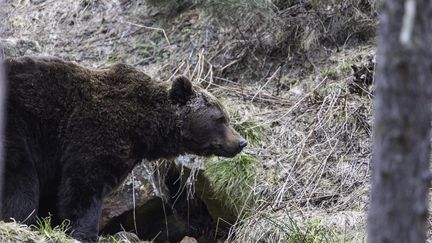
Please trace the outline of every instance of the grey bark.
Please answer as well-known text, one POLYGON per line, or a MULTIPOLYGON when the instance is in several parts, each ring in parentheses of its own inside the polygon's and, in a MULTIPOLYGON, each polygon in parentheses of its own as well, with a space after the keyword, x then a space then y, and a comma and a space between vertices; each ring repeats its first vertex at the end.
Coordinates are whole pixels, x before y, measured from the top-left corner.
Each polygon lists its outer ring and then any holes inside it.
POLYGON ((371 198, 368 219, 368 242, 372 243, 383 242, 393 243, 402 242, 426 242, 426 222, 428 214, 428 193, 431 176, 429 171, 432 79, 432 0, 408 0, 408 5, 402 0, 385 0, 381 9, 378 42, 376 84, 376 96, 374 101, 375 117, 372 163, 372 181, 371 198), (414 12, 409 8, 415 5, 414 12))
MULTIPOLYGON (((4 109, 6 89, 6 80, 4 75, 3 64, 3 53, 0 53, 0 203, 2 200, 3 184, 4 162, 4 148, 3 150, 4 142, 4 135, 5 115, 5 109, 4 109)), ((0 0, 0 38, 2 38, 3 34, 4 23, 6 18, 4 11, 3 0, 0 0)), ((0 204, 0 219, 2 212, 1 203, 0 204)))

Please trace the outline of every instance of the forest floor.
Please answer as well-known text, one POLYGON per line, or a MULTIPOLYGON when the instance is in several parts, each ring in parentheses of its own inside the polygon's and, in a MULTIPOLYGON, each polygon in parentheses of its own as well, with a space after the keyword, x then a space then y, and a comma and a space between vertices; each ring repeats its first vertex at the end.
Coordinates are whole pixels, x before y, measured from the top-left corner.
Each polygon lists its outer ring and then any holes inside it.
MULTIPOLYGON (((350 35, 338 46, 325 45, 312 36, 314 32, 299 37, 301 41, 295 43, 310 51, 287 51, 294 47, 283 31, 294 30, 292 26, 267 32, 251 32, 250 26, 266 20, 252 16, 245 23, 227 24, 193 4, 185 6, 176 4, 162 6, 145 1, 84 1, 47 0, 37 1, 22 0, 18 1, 7 1, 8 24, 3 42, 18 47, 4 55, 51 55, 74 61, 89 67, 102 67, 118 62, 125 62, 139 68, 157 80, 168 80, 176 74, 185 74, 195 82, 200 83, 223 101, 236 116, 237 126, 253 119, 259 130, 250 130, 251 139, 258 139, 243 152, 259 160, 255 183, 249 188, 255 199, 248 211, 231 229, 228 239, 240 242, 363 242, 365 238, 365 227, 370 175, 371 105, 372 94, 367 90, 361 93, 353 93, 348 89, 353 77, 352 64, 363 64, 376 54, 373 37, 351 42, 350 35)), ((258 24, 253 30, 266 27, 258 24)), ((292 11, 295 5, 285 9, 292 11)))

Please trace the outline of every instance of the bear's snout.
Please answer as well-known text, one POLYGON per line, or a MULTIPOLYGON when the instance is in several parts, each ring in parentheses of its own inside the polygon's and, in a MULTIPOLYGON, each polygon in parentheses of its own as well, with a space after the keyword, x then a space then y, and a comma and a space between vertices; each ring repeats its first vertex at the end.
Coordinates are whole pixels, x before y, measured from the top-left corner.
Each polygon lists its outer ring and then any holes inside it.
POLYGON ((223 146, 225 151, 229 153, 228 157, 232 157, 241 152, 245 146, 246 147, 248 145, 248 141, 241 136, 233 127, 229 126, 228 129, 228 133, 226 137, 225 136, 226 141, 223 146))
POLYGON ((242 138, 241 138, 239 142, 239 148, 242 149, 248 145, 248 144, 247 140, 246 140, 242 138))

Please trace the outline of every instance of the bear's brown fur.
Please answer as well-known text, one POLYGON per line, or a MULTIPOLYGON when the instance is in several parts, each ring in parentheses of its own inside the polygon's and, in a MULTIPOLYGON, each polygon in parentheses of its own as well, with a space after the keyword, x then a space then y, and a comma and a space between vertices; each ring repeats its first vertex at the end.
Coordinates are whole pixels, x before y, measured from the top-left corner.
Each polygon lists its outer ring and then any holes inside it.
POLYGON ((68 218, 72 223, 72 235, 79 239, 92 240, 97 237, 100 212, 103 198, 121 183, 134 166, 144 158, 150 160, 161 158, 170 158, 185 153, 192 153, 200 155, 215 155, 231 157, 240 152, 247 143, 229 124, 228 115, 222 105, 210 94, 197 86, 193 86, 187 78, 181 76, 174 79, 171 85, 154 81, 148 76, 133 67, 123 64, 118 64, 106 69, 92 70, 73 63, 54 58, 38 58, 25 57, 5 60, 6 74, 9 82, 7 103, 6 154, 4 197, 2 206, 4 219, 13 218, 30 224, 34 223, 36 216, 43 216, 51 213, 58 222, 68 218))

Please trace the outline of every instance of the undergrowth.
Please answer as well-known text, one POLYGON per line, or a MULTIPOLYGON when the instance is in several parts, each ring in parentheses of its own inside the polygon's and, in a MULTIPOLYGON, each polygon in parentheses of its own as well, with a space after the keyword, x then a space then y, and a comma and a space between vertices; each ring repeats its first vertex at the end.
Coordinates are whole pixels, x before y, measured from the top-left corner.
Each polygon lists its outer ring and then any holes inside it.
POLYGON ((53 227, 51 217, 46 217, 44 218, 39 218, 36 223, 36 225, 32 225, 31 228, 35 229, 37 231, 42 235, 48 239, 56 241, 65 242, 69 240, 70 242, 71 238, 67 236, 65 232, 69 231, 71 229, 70 225, 70 221, 66 220, 61 223, 60 225, 56 226, 53 227))
POLYGON ((208 159, 205 163, 205 170, 204 172, 210 183, 214 195, 224 203, 228 207, 238 213, 240 213, 252 200, 254 196, 253 189, 256 183, 257 183, 256 172, 259 161, 250 155, 242 154, 230 159, 219 159, 215 157, 208 159))
MULTIPOLYGON (((53 226, 51 217, 38 218, 35 225, 28 226, 15 222, 7 222, 0 221, 0 242, 8 243, 23 242, 34 243, 38 242, 67 243, 77 243, 79 242, 67 234, 70 232, 70 223, 67 219, 60 224, 61 225, 53 226)), ((100 236, 97 242, 100 243, 127 243, 136 242, 138 241, 129 240, 134 237, 128 237, 128 233, 124 232, 120 232, 113 236, 100 236)))
POLYGON ((0 242, 56 242, 73 243, 78 242, 72 238, 65 233, 69 227, 69 223, 65 222, 60 225, 56 227, 52 227, 51 222, 51 217, 46 217, 48 218, 39 219, 36 225, 28 226, 14 222, 7 222, 0 221, 0 242))
MULTIPOLYGON (((191 41, 183 47, 189 50, 189 54, 198 52, 201 50, 190 50, 190 45, 205 48, 205 54, 210 57, 216 75, 236 81, 258 80, 262 82, 279 68, 284 72, 288 72, 300 67, 302 71, 316 69, 315 60, 327 55, 331 49, 340 50, 355 45, 373 40, 375 34, 377 13, 375 0, 322 1, 310 0, 291 0, 287 1, 273 0, 165 0, 162 2, 178 6, 178 15, 186 8, 198 9, 206 14, 202 25, 191 29, 191 34, 187 37, 191 41)), ((181 31, 174 30, 176 36, 181 35, 181 31)), ((171 19, 167 19, 167 25, 171 24, 171 19)))
POLYGON ((234 242, 275 242, 298 243, 335 243, 340 241, 335 233, 335 230, 332 226, 326 225, 318 220, 301 221, 291 218, 287 212, 256 212, 253 216, 242 219, 232 228, 234 233, 230 235, 229 241, 234 242))

